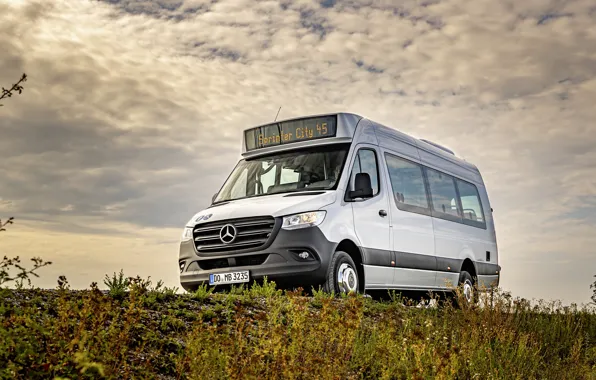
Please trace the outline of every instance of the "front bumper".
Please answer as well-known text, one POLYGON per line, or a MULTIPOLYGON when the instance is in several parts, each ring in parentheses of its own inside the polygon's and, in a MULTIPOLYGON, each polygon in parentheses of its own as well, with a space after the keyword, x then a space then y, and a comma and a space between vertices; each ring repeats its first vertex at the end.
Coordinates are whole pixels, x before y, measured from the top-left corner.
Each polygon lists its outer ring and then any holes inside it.
POLYGON ((336 243, 328 241, 318 226, 295 230, 286 230, 280 229, 272 243, 261 250, 239 253, 226 252, 220 254, 198 255, 193 240, 180 243, 179 261, 181 286, 188 291, 193 291, 201 285, 209 283, 209 275, 244 270, 249 270, 251 280, 261 280, 265 277, 281 286, 300 286, 304 288, 320 284, 324 282, 330 258, 336 247, 336 243), (297 255, 304 251, 309 252, 309 258, 305 260, 297 255))

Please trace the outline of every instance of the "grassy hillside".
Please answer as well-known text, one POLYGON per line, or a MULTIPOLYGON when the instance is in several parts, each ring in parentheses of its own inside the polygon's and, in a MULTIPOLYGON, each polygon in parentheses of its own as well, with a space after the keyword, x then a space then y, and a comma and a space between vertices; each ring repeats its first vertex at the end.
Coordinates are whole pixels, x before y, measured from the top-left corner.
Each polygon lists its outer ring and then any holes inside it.
POLYGON ((574 308, 556 308, 552 305, 531 306, 525 301, 513 300, 506 295, 496 295, 492 307, 456 309, 450 306, 422 309, 404 306, 400 300, 381 302, 358 296, 334 298, 318 293, 311 297, 277 290, 270 284, 235 290, 228 294, 211 294, 202 288, 194 294, 179 295, 168 289, 154 289, 148 282, 136 279, 128 290, 114 285, 111 293, 99 291, 95 285, 84 291, 70 291, 64 282, 55 290, 16 290, 0 289, 0 378, 13 379, 61 378, 254 379, 365 379, 596 379, 596 314, 574 308))

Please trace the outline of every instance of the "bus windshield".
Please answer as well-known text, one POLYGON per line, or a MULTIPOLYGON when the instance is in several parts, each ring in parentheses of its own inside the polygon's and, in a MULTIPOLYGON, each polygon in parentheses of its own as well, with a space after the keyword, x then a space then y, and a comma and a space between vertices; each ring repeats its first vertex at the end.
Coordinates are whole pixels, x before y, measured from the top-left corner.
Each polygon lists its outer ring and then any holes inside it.
POLYGON ((349 144, 335 144, 326 146, 280 153, 246 160, 241 160, 237 165, 214 200, 215 203, 250 197, 300 191, 325 190, 334 189, 340 177, 349 148, 349 144))

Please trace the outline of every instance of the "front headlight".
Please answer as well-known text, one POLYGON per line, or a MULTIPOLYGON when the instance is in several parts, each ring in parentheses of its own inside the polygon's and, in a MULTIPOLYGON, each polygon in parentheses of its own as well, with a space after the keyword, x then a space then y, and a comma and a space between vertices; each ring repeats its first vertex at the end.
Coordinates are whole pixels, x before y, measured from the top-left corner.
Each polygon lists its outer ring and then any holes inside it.
POLYGON ((181 239, 183 241, 187 241, 192 239, 193 237, 193 227, 185 227, 185 228, 182 234, 181 239))
POLYGON ((317 211, 313 212, 309 212, 287 216, 283 218, 282 228, 287 230, 291 230, 309 227, 316 226, 322 223, 325 217, 326 213, 325 211, 317 211))

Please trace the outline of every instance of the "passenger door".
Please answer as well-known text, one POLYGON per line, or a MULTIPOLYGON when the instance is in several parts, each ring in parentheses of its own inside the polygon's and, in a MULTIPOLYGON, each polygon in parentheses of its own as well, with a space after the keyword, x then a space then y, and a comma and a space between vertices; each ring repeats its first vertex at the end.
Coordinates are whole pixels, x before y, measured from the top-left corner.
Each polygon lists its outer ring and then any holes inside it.
POLYGON ((367 267, 366 286, 379 287, 390 285, 392 281, 392 274, 391 265, 392 257, 390 239, 387 191, 384 187, 384 182, 379 175, 379 157, 377 149, 373 146, 359 145, 357 152, 353 160, 350 181, 349 190, 354 190, 354 178, 357 173, 368 173, 371 179, 374 197, 351 202, 355 229, 356 234, 361 243, 367 267))
POLYGON ((409 288, 424 289, 436 287, 436 263, 433 228, 422 165, 415 162, 385 151, 384 156, 391 189, 391 226, 395 264, 393 283, 396 288, 409 288))

